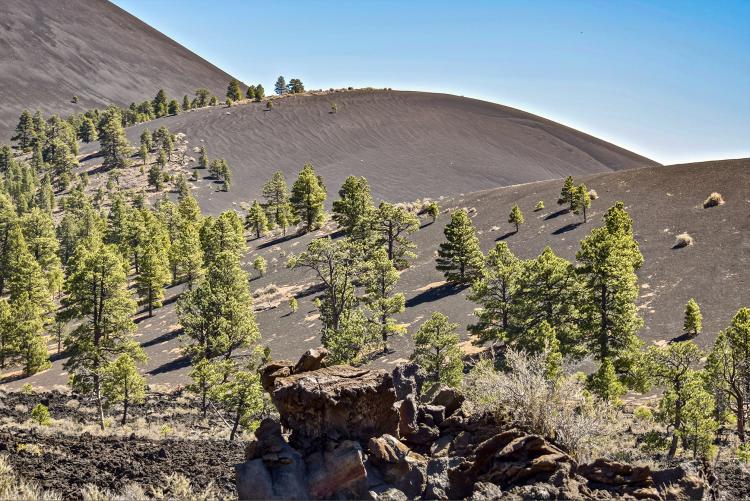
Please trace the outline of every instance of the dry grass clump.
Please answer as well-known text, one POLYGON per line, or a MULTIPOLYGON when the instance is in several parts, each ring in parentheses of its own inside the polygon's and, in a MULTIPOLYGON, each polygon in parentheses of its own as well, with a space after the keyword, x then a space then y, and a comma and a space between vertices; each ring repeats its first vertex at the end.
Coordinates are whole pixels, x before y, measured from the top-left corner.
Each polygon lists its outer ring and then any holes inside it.
POLYGON ((708 208, 723 205, 725 202, 721 194, 717 192, 712 192, 706 199, 703 203, 703 208, 708 208))
POLYGON ((694 241, 692 237, 686 232, 677 235, 675 241, 674 248, 682 248, 693 245, 694 241))
POLYGON ((62 500, 62 496, 53 491, 44 491, 36 484, 18 479, 13 468, 10 464, 5 456, 0 456, 0 499, 31 501, 35 500, 52 501, 62 500))
POLYGON ((118 492, 113 492, 92 484, 87 484, 82 488, 81 495, 83 501, 128 501, 148 499, 163 500, 175 500, 206 501, 222 499, 212 484, 201 490, 194 489, 189 479, 182 474, 174 473, 162 477, 159 487, 150 486, 145 489, 140 485, 132 482, 127 484, 118 492))
POLYGON ((591 200, 595 200, 599 198, 598 195, 598 194, 594 189, 590 189, 588 193, 589 196, 591 200))
POLYGON ((467 412, 488 411, 494 413, 502 421, 510 422, 521 428, 545 437, 550 437, 579 460, 589 459, 600 451, 613 449, 608 439, 612 428, 611 409, 606 403, 592 400, 581 381, 573 375, 565 375, 554 381, 548 380, 544 354, 535 355, 509 350, 506 354, 507 372, 496 371, 490 361, 481 362, 465 379, 464 388, 467 400, 467 412))

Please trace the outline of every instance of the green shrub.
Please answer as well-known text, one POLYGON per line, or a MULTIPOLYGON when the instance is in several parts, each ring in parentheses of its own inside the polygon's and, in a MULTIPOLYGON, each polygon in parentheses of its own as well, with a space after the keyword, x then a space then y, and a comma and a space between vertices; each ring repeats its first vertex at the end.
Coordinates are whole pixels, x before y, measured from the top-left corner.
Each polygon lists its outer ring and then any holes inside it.
POLYGON ((49 426, 51 423, 51 416, 49 411, 47 407, 39 402, 32 410, 31 415, 31 420, 41 426, 49 426))

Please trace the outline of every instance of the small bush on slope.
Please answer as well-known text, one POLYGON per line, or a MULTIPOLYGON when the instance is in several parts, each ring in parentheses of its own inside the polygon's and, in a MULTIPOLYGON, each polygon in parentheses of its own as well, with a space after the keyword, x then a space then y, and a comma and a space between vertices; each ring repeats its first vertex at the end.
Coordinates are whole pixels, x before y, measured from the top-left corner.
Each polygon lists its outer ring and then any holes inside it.
POLYGON ((721 194, 717 192, 712 192, 706 199, 703 203, 703 208, 708 208, 723 205, 725 202, 721 194))
POLYGON ((681 248, 693 245, 694 241, 692 237, 687 233, 682 233, 677 235, 674 247, 677 248, 681 248))

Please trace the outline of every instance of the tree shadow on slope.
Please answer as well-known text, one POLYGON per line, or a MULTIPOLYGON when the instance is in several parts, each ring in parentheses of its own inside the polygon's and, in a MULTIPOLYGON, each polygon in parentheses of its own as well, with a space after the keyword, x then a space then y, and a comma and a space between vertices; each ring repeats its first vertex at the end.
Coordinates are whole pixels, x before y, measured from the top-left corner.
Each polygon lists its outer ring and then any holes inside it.
POLYGON ((141 347, 145 348, 149 347, 169 341, 175 339, 182 333, 183 329, 181 328, 177 328, 162 334, 148 341, 141 343, 141 347))
POLYGON ((502 241, 519 232, 515 231, 510 231, 496 238, 495 241, 502 241))
POLYGON ((148 372, 149 375, 156 375, 163 374, 177 370, 183 369, 191 365, 191 361, 190 357, 186 355, 183 355, 179 357, 163 364, 155 368, 148 372))
POLYGON ((565 214, 570 210, 566 208, 557 211, 548 215, 543 219, 546 220, 550 220, 558 217, 565 214))
POLYGON ((571 231, 575 229, 579 226, 583 224, 583 222, 578 222, 574 223, 571 223, 564 226, 552 232, 553 235, 558 235, 566 233, 571 231))
POLYGON ((439 286, 431 288, 420 293, 406 301, 406 307, 414 307, 422 304, 439 300, 459 293, 466 289, 468 286, 464 285, 448 284, 444 284, 439 286))
POLYGON ((281 244, 297 237, 299 235, 292 233, 276 238, 267 242, 262 243, 257 246, 258 250, 281 244))

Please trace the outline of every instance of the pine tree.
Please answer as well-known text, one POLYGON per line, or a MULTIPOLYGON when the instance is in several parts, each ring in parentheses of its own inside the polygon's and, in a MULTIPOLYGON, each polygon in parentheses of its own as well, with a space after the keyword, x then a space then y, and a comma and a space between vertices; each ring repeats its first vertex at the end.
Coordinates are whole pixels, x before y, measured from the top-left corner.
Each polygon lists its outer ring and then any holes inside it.
POLYGON ((321 179, 316 174, 311 164, 305 164, 297 179, 293 185, 290 200, 295 216, 302 221, 306 232, 312 231, 315 227, 323 223, 326 217, 323 204, 327 197, 326 189, 322 184, 321 179))
POLYGON ((291 314, 295 314, 298 309, 298 301, 295 297, 291 297, 289 300, 289 306, 291 314))
POLYGON ((281 226, 285 233, 286 227, 294 223, 289 200, 289 191, 286 180, 282 172, 278 171, 273 174, 271 179, 263 185, 262 194, 266 201, 265 207, 271 227, 276 226, 281 226))
POLYGON ((517 286, 517 281, 521 268, 521 262, 511 251, 505 242, 499 242, 494 249, 489 252, 485 261, 485 265, 481 278, 472 284, 470 299, 478 303, 482 307, 474 312, 478 319, 476 324, 469 326, 469 330, 478 335, 481 342, 507 340, 507 332, 513 320, 511 316, 512 306, 517 286))
POLYGON ((408 266, 407 258, 415 257, 413 251, 416 246, 407 237, 419 229, 419 219, 413 214, 405 209, 386 202, 381 203, 374 215, 372 226, 376 234, 376 243, 385 247, 388 258, 398 268, 402 269, 408 266))
POLYGON ((171 115, 177 115, 180 113, 181 109, 180 105, 177 100, 173 99, 169 102, 168 107, 168 114, 171 115))
POLYGON ((190 110, 191 108, 191 103, 187 95, 184 95, 182 103, 182 110, 185 111, 190 110))
POLYGON ((697 375, 693 368, 701 359, 703 354, 697 345, 691 341, 670 343, 664 347, 650 347, 645 356, 645 370, 652 382, 657 385, 666 388, 660 406, 661 421, 670 428, 672 436, 671 444, 667 456, 671 458, 676 454, 679 438, 684 429, 685 421, 684 411, 686 405, 692 396, 686 389, 693 388, 688 382, 697 375))
POLYGON ((139 270, 136 280, 136 287, 143 303, 147 309, 149 318, 153 316, 153 309, 161 306, 165 291, 164 290, 165 286, 170 283, 170 277, 168 261, 165 249, 158 245, 158 240, 152 240, 143 244, 145 245, 140 251, 140 257, 139 270))
POLYGON ((414 336, 415 349, 410 358, 414 362, 419 366, 424 369, 429 380, 436 383, 442 383, 454 387, 459 385, 462 378, 463 368, 462 353, 458 345, 460 338, 456 332, 457 324, 450 323, 447 316, 435 311, 430 318, 422 324, 414 336))
POLYGON ((218 398, 228 410, 230 410, 234 416, 231 430, 229 440, 233 442, 241 425, 244 429, 250 426, 250 418, 260 412, 263 408, 263 389, 260 383, 260 378, 256 371, 239 371, 234 374, 231 380, 221 385, 218 390, 218 398))
POLYGON ((564 184, 561 190, 560 198, 558 200, 558 205, 569 205, 570 210, 574 209, 573 208, 575 187, 573 177, 568 175, 565 180, 564 184))
POLYGON ((15 348, 14 343, 16 336, 13 328, 14 320, 11 315, 11 309, 7 298, 0 298, 0 369, 5 369, 7 363, 15 354, 15 348))
POLYGON ((5 193, 0 193, 0 296, 6 291, 7 279, 10 273, 11 269, 9 265, 11 253, 10 240, 10 233, 16 224, 17 218, 15 207, 11 199, 5 193))
POLYGON ((518 205, 514 205, 509 215, 508 219, 508 223, 515 225, 516 234, 519 230, 519 226, 525 222, 524 217, 518 205))
POLYGON ((596 359, 601 361, 609 357, 618 366, 618 357, 636 348, 638 344, 637 333, 643 323, 638 314, 635 302, 638 297, 638 289, 636 271, 643 264, 643 258, 632 232, 632 220, 623 207, 623 203, 619 202, 604 215, 604 226, 593 230, 581 243, 581 247, 576 256, 580 264, 578 272, 585 285, 585 291, 581 303, 583 332, 589 333, 586 340, 596 359))
POLYGON ((746 439, 746 430, 747 420, 750 415, 750 387, 748 383, 750 379, 750 308, 741 308, 734 316, 729 327, 720 332, 710 353, 706 365, 706 370, 715 392, 717 400, 726 402, 726 407, 736 416, 736 428, 739 439, 744 443, 746 439))
POLYGON ((226 94, 226 98, 232 101, 239 101, 242 97, 241 91, 239 83, 236 79, 233 79, 229 82, 226 94))
POLYGON ((436 268, 443 272, 448 282, 458 284, 469 284, 478 277, 481 272, 484 258, 481 251, 475 229, 465 209, 459 209, 451 214, 451 220, 444 230, 446 241, 439 246, 436 268))
POLYGON ((45 324, 44 317, 45 311, 28 295, 24 294, 11 301, 10 312, 10 326, 15 352, 23 367, 23 374, 31 375, 51 367, 44 335, 45 324))
POLYGON ((163 89, 160 89, 152 102, 152 107, 154 111, 156 118, 162 117, 167 115, 168 109, 168 99, 166 93, 163 89))
POLYGON ((287 91, 287 87, 285 78, 283 76, 279 76, 275 84, 274 88, 277 95, 281 95, 286 93, 287 91))
POLYGON ((255 101, 258 102, 262 100, 265 96, 265 92, 263 86, 259 83, 255 88, 255 101))
POLYGON ((148 151, 152 151, 154 147, 153 136, 147 126, 143 130, 140 136, 140 145, 146 147, 148 151))
POLYGON ((572 209, 575 214, 583 213, 584 219, 584 223, 587 222, 587 210, 591 205, 591 198, 589 194, 588 189, 584 183, 573 189, 573 198, 571 206, 572 209))
POLYGON ((362 315, 355 314, 356 299, 354 281, 360 274, 362 249, 350 240, 344 239, 335 241, 328 237, 314 239, 308 246, 307 250, 298 256, 291 256, 287 264, 289 268, 302 267, 312 269, 323 286, 323 293, 319 304, 320 316, 322 324, 322 343, 330 350, 334 347, 338 350, 337 359, 342 362, 349 362, 355 359, 366 342, 366 329, 362 315))
POLYGON ((49 214, 38 208, 34 208, 22 217, 21 222, 22 229, 29 251, 40 267, 45 276, 47 288, 50 293, 56 293, 62 291, 63 274, 59 255, 59 244, 56 237, 54 224, 49 214))
POLYGON ((405 331, 404 326, 396 323, 392 316, 403 312, 405 308, 405 297, 403 293, 396 293, 395 288, 398 282, 399 274, 383 248, 375 251, 365 265, 361 278, 365 293, 362 300, 369 312, 368 321, 374 337, 382 339, 383 353, 388 352, 388 339, 394 335, 402 335, 405 331))
POLYGON ((508 343, 520 350, 537 353, 540 345, 539 337, 543 335, 542 323, 545 322, 554 329, 563 355, 575 358, 583 355, 580 343, 579 313, 577 307, 581 292, 581 288, 573 266, 570 262, 556 255, 548 246, 537 258, 523 261, 515 282, 516 288, 510 304, 509 316, 512 320, 505 329, 508 343))
POLYGON ((294 79, 290 79, 289 84, 286 86, 289 92, 294 94, 298 93, 302 93, 305 91, 304 86, 301 80, 296 78, 292 78, 294 79))
POLYGON ((210 359, 220 356, 229 360, 235 351, 250 346, 259 340, 260 336, 252 306, 253 300, 249 290, 247 274, 241 269, 238 257, 233 253, 225 251, 218 255, 197 287, 183 294, 178 303, 178 316, 185 335, 194 342, 186 349, 195 361, 205 358, 210 359))
POLYGON ((65 300, 67 315, 81 321, 65 340, 65 344, 71 355, 65 365, 66 370, 71 374, 70 383, 75 390, 87 394, 93 392, 97 403, 100 426, 104 430, 103 400, 101 390, 101 379, 102 371, 112 359, 122 353, 133 353, 138 345, 132 342, 131 334, 135 327, 131 318, 135 311, 135 303, 128 289, 124 264, 115 247, 95 240, 78 247, 69 265, 69 273, 66 285, 67 296, 65 300))
POLYGON ((128 165, 128 158, 131 152, 131 148, 125 135, 122 125, 122 119, 118 108, 110 107, 103 114, 99 139, 103 156, 103 166, 106 168, 126 168, 128 165))
POLYGON ((28 110, 24 110, 20 116, 18 125, 15 130, 16 134, 10 139, 17 142, 17 148, 23 151, 29 151, 33 144, 36 135, 34 129, 33 118, 28 110))
POLYGON ((231 210, 223 212, 218 218, 208 217, 204 219, 199 231, 201 244, 204 254, 204 261, 207 268, 223 251, 228 251, 239 258, 246 250, 246 243, 244 235, 244 227, 242 222, 236 212, 231 210))
POLYGON ((183 279, 188 285, 188 288, 192 289, 193 285, 203 274, 203 251, 201 247, 199 234, 195 224, 180 217, 177 224, 177 231, 176 236, 170 248, 170 259, 174 273, 173 279, 176 284, 183 279))
POLYGON ((260 238, 265 232, 269 226, 268 220, 265 212, 261 206, 257 201, 254 200, 245 218, 245 227, 255 234, 256 238, 260 238))
POLYGON ((255 88, 253 85, 249 85, 247 89, 245 97, 247 98, 245 99, 251 100, 255 99, 255 88))
POLYGON ((620 405, 620 398, 627 392, 627 388, 620 380, 615 370, 615 367, 610 358, 605 358, 602 362, 599 369, 589 377, 588 386, 589 390, 597 396, 603 401, 611 403, 615 405, 620 405))
POLYGON ((209 161, 207 153, 205 146, 201 146, 200 148, 198 164, 199 168, 203 169, 207 169, 209 166, 209 161))
POLYGON ((102 371, 102 395, 110 403, 122 403, 123 407, 121 422, 122 426, 126 425, 129 408, 131 404, 141 403, 145 400, 146 380, 137 370, 136 361, 142 362, 146 360, 144 352, 137 352, 138 360, 134 359, 129 353, 123 353, 105 367, 102 371))
POLYGON ((433 202, 430 202, 425 210, 426 214, 431 217, 432 221, 432 223, 436 223, 435 222, 440 213, 440 209, 438 204, 436 202, 432 201, 433 202))
POLYGON ((702 330, 702 315, 698 304, 693 297, 687 303, 685 308, 683 329, 686 334, 692 337, 696 337, 702 330))
MULTIPOLYGON (((152 164, 148 172, 148 184, 153 187, 156 192, 163 190, 163 172, 160 166, 159 162, 152 164)), ((163 155, 164 154, 163 150, 160 150, 160 154, 163 155)), ((164 157, 165 162, 167 157, 164 157)))
POLYGON ((223 375, 227 372, 225 368, 226 362, 215 362, 204 358, 194 365, 189 374, 189 376, 194 382, 187 387, 188 391, 195 393, 201 398, 201 416, 205 419, 207 415, 208 405, 210 398, 215 395, 218 385, 222 383, 223 375))
POLYGON ((88 143, 98 140, 98 134, 95 123, 89 118, 84 118, 80 125, 79 132, 79 137, 83 142, 88 143))
POLYGON ((267 270, 267 263, 266 259, 262 256, 257 256, 253 261, 253 268, 260 273, 258 275, 262 278, 265 274, 267 270))
POLYGON ((365 239, 369 234, 373 216, 374 208, 369 186, 366 179, 362 177, 348 176, 338 193, 340 199, 333 202, 333 218, 348 236, 357 239, 365 239))

